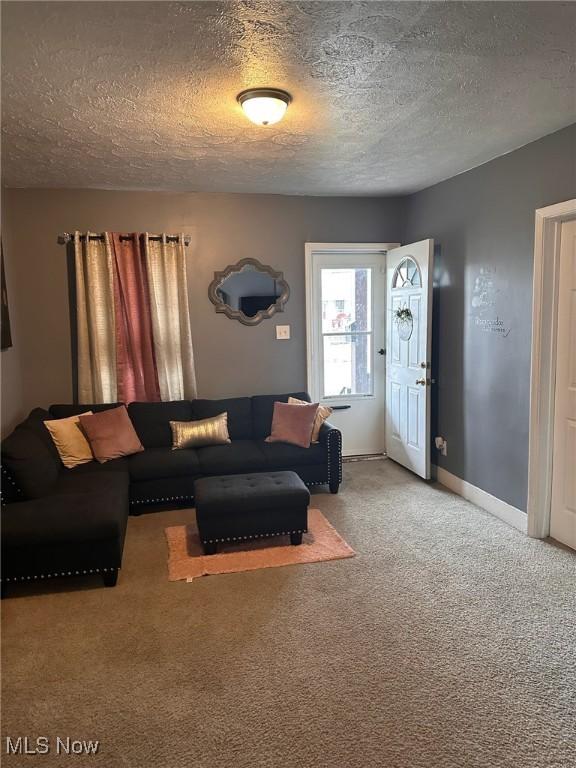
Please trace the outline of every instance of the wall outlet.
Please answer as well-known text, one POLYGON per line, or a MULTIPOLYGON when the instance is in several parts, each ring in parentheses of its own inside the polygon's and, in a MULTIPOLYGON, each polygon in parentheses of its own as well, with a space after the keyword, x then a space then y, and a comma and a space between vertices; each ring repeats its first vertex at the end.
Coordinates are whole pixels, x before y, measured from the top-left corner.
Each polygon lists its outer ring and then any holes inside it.
POLYGON ((442 436, 437 436, 435 439, 435 444, 436 448, 440 451, 441 455, 447 456, 447 442, 442 436))
POLYGON ((276 325, 276 340, 286 340, 290 339, 290 325, 276 325))

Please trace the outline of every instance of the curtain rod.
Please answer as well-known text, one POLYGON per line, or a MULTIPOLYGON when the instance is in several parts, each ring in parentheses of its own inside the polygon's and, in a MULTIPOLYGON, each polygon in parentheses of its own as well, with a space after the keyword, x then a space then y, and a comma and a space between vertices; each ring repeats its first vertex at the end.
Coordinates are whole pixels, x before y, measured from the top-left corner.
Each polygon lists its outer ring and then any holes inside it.
MULTIPOLYGON (((74 240, 74 235, 65 232, 59 235, 57 239, 58 244, 66 244, 74 240)), ((176 242, 180 239, 180 235, 170 235, 165 237, 168 242, 176 242)), ((104 240, 104 235, 91 235, 89 240, 104 240)), ((120 235, 120 241, 127 241, 132 240, 132 235, 120 235)), ((191 235, 183 235, 184 241, 184 245, 188 246, 191 240, 191 235)), ((153 235, 148 238, 154 241, 162 241, 162 236, 153 235)), ((80 239, 85 239, 86 235, 80 235, 80 239)))

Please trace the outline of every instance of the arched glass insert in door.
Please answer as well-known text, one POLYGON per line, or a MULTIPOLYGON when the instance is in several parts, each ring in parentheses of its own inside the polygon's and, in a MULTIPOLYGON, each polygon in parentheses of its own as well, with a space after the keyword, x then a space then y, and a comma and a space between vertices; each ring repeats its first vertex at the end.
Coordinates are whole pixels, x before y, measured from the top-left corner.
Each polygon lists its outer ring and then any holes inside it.
POLYGON ((410 256, 403 259, 395 270, 392 282, 392 288, 395 289, 410 287, 421 287, 422 283, 420 271, 416 262, 410 256))

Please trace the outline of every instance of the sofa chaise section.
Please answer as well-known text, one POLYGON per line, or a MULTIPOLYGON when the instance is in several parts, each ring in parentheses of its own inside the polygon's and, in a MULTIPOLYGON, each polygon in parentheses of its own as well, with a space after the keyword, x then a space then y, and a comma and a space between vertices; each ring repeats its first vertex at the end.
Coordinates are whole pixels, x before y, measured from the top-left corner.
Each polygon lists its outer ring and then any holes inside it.
POLYGON ((37 408, 30 415, 2 444, 2 521, 1 542, 3 591, 11 582, 41 580, 63 575, 100 574, 106 585, 113 586, 121 563, 128 513, 129 475, 121 466, 93 471, 63 470, 57 452, 43 423, 52 414, 37 408))
POLYGON ((2 558, 3 584, 20 581, 42 580, 58 576, 100 574, 106 586, 112 586, 116 583, 117 573, 121 565, 128 513, 128 477, 121 473, 102 473, 98 478, 98 488, 90 493, 84 491, 55 492, 51 495, 5 506, 2 513, 2 558))

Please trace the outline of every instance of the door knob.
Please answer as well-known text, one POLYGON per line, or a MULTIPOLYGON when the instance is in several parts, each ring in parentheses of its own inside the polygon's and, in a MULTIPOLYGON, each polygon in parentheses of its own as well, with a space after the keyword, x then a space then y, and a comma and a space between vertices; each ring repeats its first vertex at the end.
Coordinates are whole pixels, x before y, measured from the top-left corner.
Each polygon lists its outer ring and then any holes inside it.
POLYGON ((386 353, 385 349, 382 348, 378 350, 378 354, 381 355, 385 355, 386 353))
POLYGON ((425 378, 420 378, 422 379, 417 379, 415 383, 419 385, 425 386, 430 383, 430 380, 425 378))

